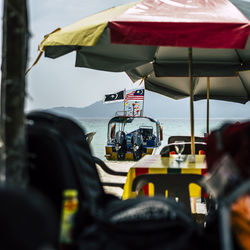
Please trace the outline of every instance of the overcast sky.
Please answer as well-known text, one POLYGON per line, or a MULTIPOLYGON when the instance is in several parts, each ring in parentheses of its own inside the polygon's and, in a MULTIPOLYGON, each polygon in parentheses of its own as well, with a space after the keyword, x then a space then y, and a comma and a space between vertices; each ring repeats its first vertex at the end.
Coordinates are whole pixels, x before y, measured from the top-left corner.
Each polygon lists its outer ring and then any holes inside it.
MULTIPOLYGON (((99 71, 83 68, 77 68, 74 66, 75 62, 75 51, 65 56, 53 60, 42 56, 37 65, 31 70, 27 76, 27 90, 26 111, 37 109, 51 108, 60 106, 71 107, 84 107, 102 99, 107 94, 122 90, 123 88, 129 89, 137 87, 138 83, 134 85, 125 73, 114 73, 99 71)), ((27 0, 28 6, 29 28, 31 35, 29 42, 29 54, 28 67, 34 62, 38 54, 37 46, 42 40, 44 35, 49 33, 59 27, 63 27, 72 23, 78 20, 86 17, 108 8, 135 1, 136 0, 73 0, 69 1, 63 0, 27 0)), ((1 4, 0 8, 2 14, 3 0, 0 0, 1 4)))
MULTIPOLYGON (((125 73, 112 73, 74 67, 75 61, 75 52, 57 59, 50 59, 43 56, 38 63, 30 72, 27 77, 27 87, 28 97, 26 103, 26 110, 41 108, 49 108, 59 106, 64 106, 83 107, 103 99, 104 95, 110 93, 124 89, 130 89, 135 87, 125 73)), ((29 28, 31 33, 31 37, 29 43, 29 57, 28 66, 33 63, 38 54, 37 47, 42 40, 44 35, 49 33, 59 27, 63 27, 78 20, 108 8, 130 2, 134 2, 134 0, 73 0, 69 1, 63 0, 44 0, 40 1, 30 0, 28 2, 29 24, 29 28)))

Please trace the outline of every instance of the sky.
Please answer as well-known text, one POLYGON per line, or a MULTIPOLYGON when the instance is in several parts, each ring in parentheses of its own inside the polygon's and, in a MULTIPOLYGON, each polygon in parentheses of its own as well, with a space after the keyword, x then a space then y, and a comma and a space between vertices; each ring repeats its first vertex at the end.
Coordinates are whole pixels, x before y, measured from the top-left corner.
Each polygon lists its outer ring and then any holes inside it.
MULTIPOLYGON (((43 55, 37 65, 28 73, 26 81, 27 86, 26 90, 27 94, 25 110, 28 111, 36 109, 46 109, 56 107, 84 107, 94 103, 103 99, 105 94, 113 93, 126 88, 127 90, 138 87, 138 82, 134 85, 125 73, 113 73, 82 68, 77 68, 74 66, 75 62, 75 51, 69 54, 56 59, 45 58, 43 55)), ((81 19, 106 9, 123 4, 136 1, 134 0, 73 0, 69 1, 63 0, 44 0, 40 1, 32 0, 27 0, 28 7, 29 27, 30 35, 29 44, 28 67, 34 62, 39 53, 37 48, 44 36, 59 27, 63 27, 81 19)), ((1 0, 0 10, 2 11, 3 0, 1 0)))
MULTIPOLYGON (((45 58, 43 55, 37 65, 31 70, 27 76, 27 88, 26 111, 62 106, 69 107, 84 107, 103 99, 105 94, 116 92, 125 88, 128 89, 135 88, 135 86, 125 73, 113 73, 75 67, 75 51, 65 56, 55 59, 45 58)), ((28 0, 29 29, 31 34, 29 41, 29 52, 28 67, 34 62, 38 54, 37 48, 44 36, 59 27, 63 27, 88 16, 112 7, 130 2, 134 2, 134 0, 93 0, 89 1, 83 0, 73 0, 69 1, 61 0, 44 0, 40 1, 32 0, 28 0)))

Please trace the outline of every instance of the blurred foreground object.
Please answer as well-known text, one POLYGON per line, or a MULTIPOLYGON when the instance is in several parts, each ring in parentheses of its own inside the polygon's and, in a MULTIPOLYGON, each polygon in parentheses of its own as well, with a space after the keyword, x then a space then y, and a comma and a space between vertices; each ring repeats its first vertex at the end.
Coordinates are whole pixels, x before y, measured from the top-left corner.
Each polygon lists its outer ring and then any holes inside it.
POLYGON ((27 179, 25 171, 25 154, 24 121, 24 109, 25 87, 25 74, 27 59, 27 44, 28 36, 26 0, 5 0, 4 3, 3 30, 2 65, 1 98, 1 115, 0 162, 0 181, 9 184, 16 184, 22 186, 26 185, 27 179))
POLYGON ((250 249, 250 195, 248 194, 241 197, 235 202, 232 204, 231 209, 231 221, 234 235, 235 235, 237 242, 241 248, 242 249, 247 250, 245 249, 250 249))

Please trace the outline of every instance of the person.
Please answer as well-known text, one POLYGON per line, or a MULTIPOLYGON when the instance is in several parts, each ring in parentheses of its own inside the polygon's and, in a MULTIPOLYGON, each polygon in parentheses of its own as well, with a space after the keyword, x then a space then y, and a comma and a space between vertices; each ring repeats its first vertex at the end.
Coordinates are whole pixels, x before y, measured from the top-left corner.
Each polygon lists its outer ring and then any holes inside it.
POLYGON ((115 134, 116 124, 113 124, 111 128, 110 136, 112 140, 113 138, 114 140, 115 134))

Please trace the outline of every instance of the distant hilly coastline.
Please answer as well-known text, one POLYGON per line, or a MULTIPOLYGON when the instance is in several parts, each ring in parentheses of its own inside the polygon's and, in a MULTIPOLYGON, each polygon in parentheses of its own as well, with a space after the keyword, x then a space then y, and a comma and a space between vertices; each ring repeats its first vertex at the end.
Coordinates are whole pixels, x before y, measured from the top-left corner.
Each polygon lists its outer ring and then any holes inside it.
MULTIPOLYGON (((176 101, 161 95, 146 91, 145 95, 144 110, 144 115, 149 116, 155 118, 189 118, 189 98, 184 99, 176 101)), ((60 114, 77 118, 110 118, 114 116, 116 111, 123 111, 123 102, 117 102, 110 104, 104 104, 103 101, 98 101, 86 107, 55 107, 47 110, 53 112, 60 114)), ((244 105, 242 104, 220 101, 210 100, 210 118, 246 118, 250 119, 250 102, 244 105)), ((195 118, 206 118, 206 100, 204 100, 195 102, 194 111, 195 109, 195 118)))

